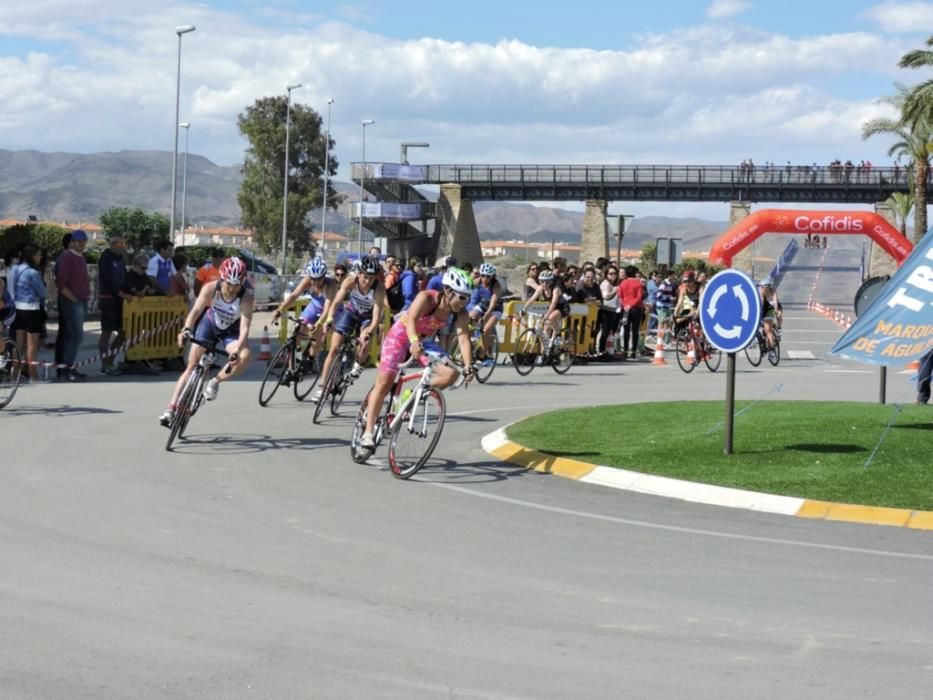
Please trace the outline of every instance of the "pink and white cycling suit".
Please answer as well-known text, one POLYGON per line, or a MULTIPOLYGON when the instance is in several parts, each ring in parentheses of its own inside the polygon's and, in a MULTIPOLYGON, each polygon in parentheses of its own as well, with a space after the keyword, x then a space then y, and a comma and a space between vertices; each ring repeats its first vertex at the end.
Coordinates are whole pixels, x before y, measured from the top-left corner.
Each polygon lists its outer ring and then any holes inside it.
MULTIPOLYGON (((410 345, 406 324, 406 315, 410 310, 406 310, 392 326, 386 335, 381 345, 379 371, 394 374, 409 356, 410 345)), ((438 304, 439 291, 427 290, 433 301, 433 307, 431 312, 417 319, 415 323, 416 331, 421 339, 433 337, 442 328, 448 326, 449 318, 438 319, 433 314, 438 304)), ((421 341, 424 349, 439 352, 440 348, 435 342, 421 341)), ((419 359, 421 365, 426 366, 430 360, 423 354, 419 359)))

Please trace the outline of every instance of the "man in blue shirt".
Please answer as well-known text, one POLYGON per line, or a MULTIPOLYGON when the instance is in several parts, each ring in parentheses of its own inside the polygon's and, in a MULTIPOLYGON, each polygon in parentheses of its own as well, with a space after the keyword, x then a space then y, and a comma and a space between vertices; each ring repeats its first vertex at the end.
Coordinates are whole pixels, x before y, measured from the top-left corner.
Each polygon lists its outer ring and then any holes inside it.
POLYGON ((442 281, 444 273, 449 267, 457 267, 457 260, 452 256, 448 256, 442 260, 439 260, 436 265, 436 274, 430 278, 425 289, 442 292, 444 287, 442 281))

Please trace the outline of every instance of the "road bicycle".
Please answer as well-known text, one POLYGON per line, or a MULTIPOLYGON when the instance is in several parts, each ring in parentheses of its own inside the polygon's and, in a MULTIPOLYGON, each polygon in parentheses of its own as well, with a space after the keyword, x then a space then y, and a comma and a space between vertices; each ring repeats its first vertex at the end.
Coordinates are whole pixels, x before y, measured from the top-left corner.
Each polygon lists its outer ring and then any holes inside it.
POLYGON ((357 329, 350 334, 345 336, 339 352, 331 366, 327 376, 321 386, 321 395, 315 406, 312 420, 315 424, 319 423, 325 402, 330 404, 330 414, 336 417, 348 389, 355 382, 355 377, 351 374, 359 341, 357 329))
POLYGON ((14 341, 0 338, 3 349, 0 353, 0 409, 6 407, 12 400, 15 395, 23 374, 20 353, 18 348, 14 341))
POLYGON ((541 329, 544 319, 540 318, 518 336, 512 356, 512 362, 519 375, 526 376, 538 365, 550 365, 555 372, 562 375, 566 373, 573 364, 576 348, 574 335, 570 328, 564 327, 552 338, 548 338, 541 329))
MULTIPOLYGON (((207 383, 213 376, 211 368, 215 361, 217 355, 228 358, 230 363, 235 363, 237 358, 235 353, 231 355, 209 343, 205 343, 190 336, 188 342, 199 345, 207 349, 191 372, 185 384, 175 408, 173 420, 169 426, 170 431, 165 448, 169 452, 173 443, 176 438, 184 439, 184 433, 190 421, 205 400, 204 389, 207 383)), ((226 373, 230 372, 232 368, 228 365, 226 373)))
MULTIPOLYGON (((289 320, 294 323, 293 328, 287 339, 270 362, 260 387, 259 396, 259 404, 265 408, 280 386, 292 386, 295 399, 302 402, 316 385, 321 371, 323 355, 321 354, 313 358, 307 356, 300 346, 303 336, 304 325, 298 317, 290 315, 289 320)), ((277 325, 276 319, 272 324, 277 325)))
POLYGON ((686 373, 690 373, 701 361, 705 363, 708 369, 713 372, 717 371, 721 363, 722 353, 708 341, 695 318, 691 318, 686 326, 680 329, 675 336, 675 346, 677 362, 681 369, 686 373))
POLYGON ((367 393, 357 414, 350 443, 351 458, 358 463, 365 463, 375 452, 384 439, 389 438, 388 460, 392 475, 401 479, 408 479, 420 470, 432 455, 443 430, 446 414, 446 405, 443 392, 430 386, 436 366, 443 363, 460 371, 460 376, 452 388, 462 386, 467 374, 442 354, 426 352, 430 362, 420 371, 405 375, 405 370, 414 365, 417 359, 413 357, 400 366, 391 389, 383 401, 373 434, 374 444, 372 448, 361 448, 359 443, 367 423, 369 398, 373 388, 367 393), (410 382, 417 382, 413 389, 404 385, 410 382))
POLYGON ((763 357, 767 356, 769 361, 772 366, 777 366, 780 361, 780 346, 781 332, 779 327, 775 324, 771 327, 775 338, 775 344, 773 348, 768 347, 767 335, 765 332, 763 324, 760 324, 754 339, 745 348, 745 355, 752 366, 757 367, 761 364, 763 357))
MULTIPOLYGON (((472 356, 475 364, 477 381, 484 383, 488 380, 498 363, 499 342, 497 332, 494 327, 488 338, 489 351, 487 355, 484 346, 482 328, 471 322, 469 327, 472 349, 472 356)), ((451 360, 459 365, 463 364, 458 343, 455 337, 451 342, 451 346, 449 354, 451 360)))

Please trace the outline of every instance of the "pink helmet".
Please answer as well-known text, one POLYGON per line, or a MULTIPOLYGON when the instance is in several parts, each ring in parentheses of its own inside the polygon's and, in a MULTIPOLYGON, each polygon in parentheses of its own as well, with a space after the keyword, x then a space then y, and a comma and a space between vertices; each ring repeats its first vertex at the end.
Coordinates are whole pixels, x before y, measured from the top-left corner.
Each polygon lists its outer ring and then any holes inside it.
POLYGON ((228 257, 221 265, 219 271, 221 279, 232 284, 240 284, 246 279, 247 269, 245 263, 240 259, 236 257, 228 257))

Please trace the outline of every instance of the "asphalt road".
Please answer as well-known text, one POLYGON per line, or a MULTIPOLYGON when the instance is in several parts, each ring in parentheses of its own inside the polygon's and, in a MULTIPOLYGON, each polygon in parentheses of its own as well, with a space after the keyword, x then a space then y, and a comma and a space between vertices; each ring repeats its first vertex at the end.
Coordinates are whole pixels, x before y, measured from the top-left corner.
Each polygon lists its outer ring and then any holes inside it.
MULTIPOLYGON (((683 375, 674 362, 661 368, 645 363, 575 367, 563 378, 539 367, 524 381, 509 367, 498 367, 489 385, 448 393, 449 420, 434 461, 410 483, 393 479, 383 466, 351 463, 347 447, 356 405, 372 377, 371 369, 350 392, 346 414, 312 426, 309 407, 278 395, 268 409, 258 407, 259 365, 198 414, 175 454, 163 451, 166 431, 155 422, 171 387, 166 379, 117 378, 72 385, 26 386, 0 417, 5 453, 0 465, 0 696, 7 698, 161 697, 476 698, 756 697, 925 698, 933 680, 933 540, 929 532, 799 519, 706 506, 622 492, 531 472, 493 461, 479 448, 481 436, 525 415, 560 407, 652 400, 719 398, 724 394, 724 372, 683 375)), ((814 356, 754 370, 740 358, 736 392, 740 398, 876 400, 877 372, 848 363, 826 363, 822 354, 840 332, 830 321, 789 308, 785 345, 814 356)), ((891 393, 909 395, 908 376, 891 373, 891 393)))

